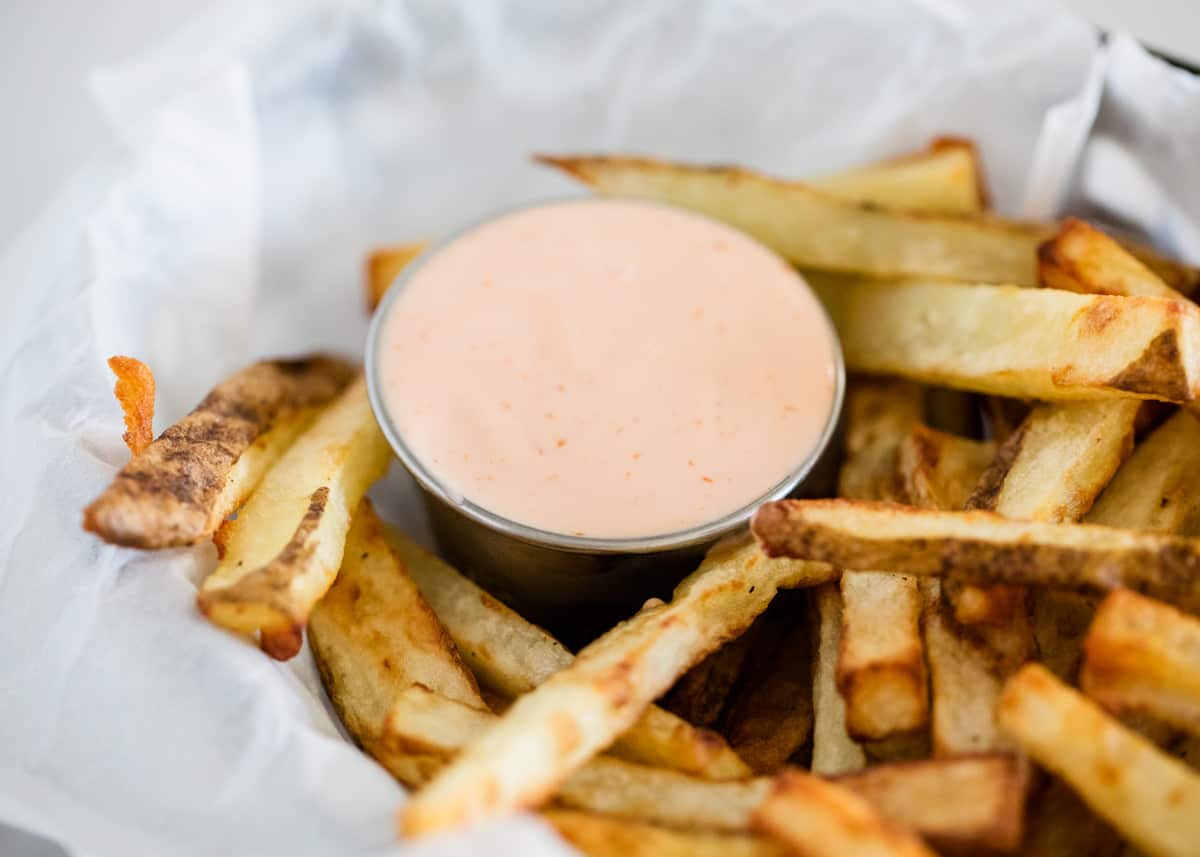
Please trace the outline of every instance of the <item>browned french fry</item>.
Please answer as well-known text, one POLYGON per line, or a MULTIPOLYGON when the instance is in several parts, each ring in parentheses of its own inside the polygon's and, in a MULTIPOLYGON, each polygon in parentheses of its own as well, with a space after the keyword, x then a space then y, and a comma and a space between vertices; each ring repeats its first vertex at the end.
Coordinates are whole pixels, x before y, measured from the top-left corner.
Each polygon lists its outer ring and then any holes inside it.
POLYGON ((924 425, 915 425, 900 445, 897 464, 901 498, 912 505, 924 508, 954 510, 963 508, 986 468, 990 465, 996 454, 996 444, 988 441, 976 441, 937 430, 924 425))
POLYGON ((1031 803, 1033 809, 1026 824, 1027 832, 1020 853, 1026 857, 1116 857, 1122 848, 1122 840, 1112 827, 1090 809, 1068 784, 1053 778, 1031 803))
POLYGON ((723 712, 742 673, 744 665, 757 635, 758 625, 758 620, 750 628, 712 653, 682 676, 663 698, 663 707, 689 723, 702 728, 714 728, 718 726, 723 712))
POLYGON ((1113 239, 1086 223, 1074 218, 1066 218, 1055 236, 1039 245, 1037 252, 1039 281, 1047 287, 1079 292, 1118 295, 1139 295, 1179 299, 1180 293, 1168 286, 1152 270, 1113 239))
POLYGON ((155 379, 149 367, 135 358, 124 356, 113 356, 108 359, 108 365, 117 378, 114 388, 114 395, 122 408, 126 429, 123 438, 132 455, 137 456, 149 446, 153 439, 153 419, 155 404, 155 379))
POLYGON ((110 486, 84 510, 84 528, 109 542, 130 547, 156 549, 196 544, 212 536, 219 526, 249 495, 270 467, 312 421, 320 407, 335 397, 353 378, 354 367, 338 358, 314 356, 297 360, 264 361, 248 367, 215 386, 197 408, 166 431, 118 472, 110 486))
POLYGON ((577 811, 553 809, 544 811, 543 816, 567 842, 589 857, 785 857, 789 850, 781 844, 764 837, 704 831, 685 831, 577 811))
POLYGON ((1126 590, 1119 590, 1106 597, 1096 614, 1085 640, 1085 657, 1079 681, 1085 693, 1116 713, 1131 712, 1147 714, 1180 728, 1200 735, 1200 621, 1169 606, 1126 590))
POLYGON ((429 247, 429 242, 421 241, 378 248, 368 256, 365 266, 365 303, 368 314, 373 313, 401 271, 429 247))
POLYGON ((900 573, 937 576, 951 570, 975 582, 1000 582, 1100 591, 1124 586, 1193 610, 1200 609, 1200 540, 1083 524, 1057 524, 1009 520, 988 512, 939 512, 889 504, 842 500, 784 500, 766 504, 756 513, 752 527, 767 555, 801 557, 854 569, 889 567, 900 573))
MULTIPOLYGON (((389 543, 401 558, 457 646, 464 659, 482 683, 509 700, 527 693, 573 662, 574 656, 545 630, 530 623, 446 563, 422 549, 396 529, 384 525, 389 543)), ((712 779, 737 779, 749 776, 751 771, 718 734, 695 727, 658 706, 651 706, 608 752, 635 761, 677 770, 712 779)))
POLYGON ((1195 854, 1200 837, 1200 777, 1185 765, 1107 715, 1085 697, 1065 685, 1039 664, 1027 664, 1007 683, 996 714, 1001 725, 1034 760, 1068 782, 1087 804, 1151 857, 1180 857, 1195 854))
POLYGON ((770 794, 755 813, 755 822, 758 827, 791 846, 797 853, 811 857, 840 857, 851 854, 867 857, 933 857, 933 853, 916 835, 877 812, 868 801, 843 786, 791 769, 778 777, 770 794))
POLYGON ((742 632, 768 605, 777 588, 815 585, 833 578, 834 570, 818 563, 768 561, 751 543, 725 543, 714 548, 698 570, 678 585, 671 603, 650 605, 585 648, 571 665, 516 701, 510 709, 404 809, 401 824, 406 833, 419 835, 470 823, 517 808, 535 805, 548 798, 566 777, 633 724, 650 702, 666 690, 683 672, 725 641, 742 632))

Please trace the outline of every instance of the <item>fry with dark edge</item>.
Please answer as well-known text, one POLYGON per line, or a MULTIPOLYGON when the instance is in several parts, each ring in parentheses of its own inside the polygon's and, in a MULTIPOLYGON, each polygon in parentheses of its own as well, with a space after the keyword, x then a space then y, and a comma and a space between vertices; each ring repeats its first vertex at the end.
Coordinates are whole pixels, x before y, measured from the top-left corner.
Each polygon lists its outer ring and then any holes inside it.
POLYGON ((1039 245, 1037 251, 1039 281, 1046 287, 1085 293, 1120 295, 1138 295, 1178 299, 1183 296, 1166 284, 1144 263, 1113 239, 1086 223, 1075 218, 1067 218, 1063 222, 1057 235, 1039 245))
MULTIPOLYGON (((547 632, 527 621, 436 556, 420 548, 398 530, 385 524, 384 529, 391 548, 399 555, 466 661, 481 683, 510 700, 529 692, 574 661, 574 656, 547 632)), ((698 728, 653 704, 609 750, 612 754, 641 763, 660 766, 711 779, 738 779, 748 777, 751 771, 719 734, 698 728)))
POLYGON ((110 486, 84 510, 84 528, 113 544, 146 549, 190 546, 211 537, 224 520, 244 502, 270 467, 312 421, 320 407, 336 397, 355 374, 352 365, 337 358, 314 356, 295 360, 262 361, 244 369, 214 387, 196 409, 166 431, 118 472, 110 486))
POLYGON ((1096 704, 1058 680, 1040 664, 1028 664, 1010 680, 1001 697, 997 715, 1000 724, 1036 762, 1066 781, 1089 806, 1150 857, 1183 857, 1195 854, 1200 838, 1200 774, 1104 713, 1096 704))
POLYGON ((738 682, 757 635, 759 622, 755 621, 746 631, 723 645, 685 673, 662 698, 663 707, 683 720, 701 728, 712 729, 719 725, 722 715, 738 682))
POLYGON ((518 808, 536 805, 550 796, 560 782, 637 721, 641 712, 685 671, 725 641, 744 631, 769 603, 777 588, 815 585, 834 577, 834 569, 819 563, 767 561, 752 543, 724 543, 712 549, 700 568, 677 587, 671 603, 648 606, 585 648, 571 665, 516 701, 503 717, 402 810, 401 827, 407 834, 422 835, 474 822, 518 808))
POLYGON ((150 369, 142 361, 126 356, 113 356, 108 359, 107 364, 117 378, 114 388, 114 395, 122 408, 126 430, 122 437, 134 458, 142 453, 153 441, 153 420, 155 404, 155 379, 150 369))
POLYGON ((386 472, 392 453, 376 422, 369 403, 364 380, 360 377, 335 400, 277 461, 234 521, 227 522, 223 529, 224 554, 216 569, 205 579, 196 598, 200 610, 215 623, 235 632, 250 635, 258 631, 260 648, 276 659, 288 659, 298 653, 311 608, 331 586, 341 562, 352 511, 373 482, 386 472))
POLYGON ((976 582, 1050 586, 1078 590, 1105 591, 1124 586, 1193 610, 1200 609, 1200 540, 1084 524, 1057 524, 1011 520, 988 512, 940 512, 890 504, 840 500, 785 500, 764 504, 756 514, 751 527, 768 556, 804 558, 852 569, 890 567, 901 573, 936 576, 952 572, 976 582))

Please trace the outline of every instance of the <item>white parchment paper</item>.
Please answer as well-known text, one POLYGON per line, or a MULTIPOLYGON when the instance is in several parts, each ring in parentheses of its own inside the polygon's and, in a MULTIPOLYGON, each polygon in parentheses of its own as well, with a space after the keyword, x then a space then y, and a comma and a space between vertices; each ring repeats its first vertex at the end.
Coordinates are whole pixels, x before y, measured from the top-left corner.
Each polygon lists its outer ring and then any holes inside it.
MULTIPOLYGON (((80 532, 80 511, 126 458, 105 357, 120 352, 146 359, 159 379, 159 430, 188 410, 216 380, 255 357, 330 348, 358 354, 365 328, 359 289, 362 254, 375 243, 436 235, 494 208, 573 191, 566 181, 528 162, 530 151, 612 150, 745 164, 797 178, 917 147, 939 132, 979 139, 1000 209, 1046 216, 1067 205, 1148 233, 1166 249, 1200 261, 1200 175, 1192 168, 1200 139, 1200 85, 1119 37, 1102 49, 1090 27, 1041 2, 985 3, 927 0, 856 2, 573 2, 416 0, 386 3, 230 3, 146 55, 94 75, 94 91, 125 145, 100 157, 1 259, 0 411, 0 821, 47 835, 77 855, 213 857, 219 855, 399 854, 392 827, 403 790, 344 740, 326 708, 308 653, 282 665, 202 622, 194 608, 195 584, 214 562, 209 549, 149 555, 106 546, 80 532)), ((420 854, 552 854, 568 850, 528 816, 408 848, 420 854)), ((385 514, 424 536, 409 483, 396 472, 380 489, 385 514)))

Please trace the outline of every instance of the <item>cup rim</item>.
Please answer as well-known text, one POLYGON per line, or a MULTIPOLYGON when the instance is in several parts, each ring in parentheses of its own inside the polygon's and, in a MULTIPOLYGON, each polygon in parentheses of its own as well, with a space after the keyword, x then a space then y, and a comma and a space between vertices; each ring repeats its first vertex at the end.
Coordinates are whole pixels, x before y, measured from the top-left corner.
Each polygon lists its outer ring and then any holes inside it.
MULTIPOLYGON (((383 434, 397 457, 422 489, 475 522, 504 535, 530 544, 575 553, 598 554, 637 554, 654 553, 711 542, 746 525, 760 505, 789 495, 808 478, 835 437, 843 408, 847 383, 842 345, 831 318, 811 285, 799 271, 794 271, 798 285, 807 290, 815 302, 828 331, 834 366, 834 394, 824 427, 806 457, 780 481, 754 500, 716 519, 696 526, 659 535, 615 538, 572 535, 534 527, 505 517, 446 489, 406 444, 388 412, 382 393, 378 362, 383 328, 391 309, 408 282, 427 262, 452 243, 479 227, 513 213, 565 203, 632 202, 682 212, 731 228, 730 224, 687 208, 635 197, 586 195, 543 198, 497 210, 475 220, 429 245, 397 275, 373 313, 367 334, 364 363, 369 402, 383 434)), ((772 254, 780 255, 755 237, 741 233, 772 254)))

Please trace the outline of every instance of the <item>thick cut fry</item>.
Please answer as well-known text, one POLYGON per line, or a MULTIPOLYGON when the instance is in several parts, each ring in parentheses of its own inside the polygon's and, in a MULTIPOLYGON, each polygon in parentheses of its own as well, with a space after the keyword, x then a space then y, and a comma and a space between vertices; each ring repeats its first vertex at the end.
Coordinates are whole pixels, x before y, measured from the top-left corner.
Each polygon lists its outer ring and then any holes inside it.
POLYGON ((868 801, 885 817, 915 829, 942 854, 975 854, 981 852, 1011 852, 1020 845, 1024 828, 1024 801, 1029 774, 1029 766, 1012 753, 994 753, 880 765, 836 778, 836 782, 868 801))
POLYGON ((927 277, 1036 286, 1035 253, 1037 244, 1051 233, 1047 228, 987 218, 888 210, 871 203, 856 202, 807 184, 779 180, 739 168, 683 165, 630 157, 541 157, 537 160, 565 171, 604 194, 658 201, 688 208, 726 222, 750 234, 798 266, 866 274, 878 277, 927 277))
POLYGON ((365 266, 365 301, 368 314, 373 313, 399 274, 429 246, 428 242, 413 242, 413 243, 393 245, 377 249, 368 256, 365 266))
POLYGON ((260 633, 260 645, 272 658, 287 659, 298 653, 310 611, 332 583, 342 559, 351 513, 371 484, 385 473, 392 455, 373 415, 361 377, 336 400, 276 463, 234 521, 227 522, 224 557, 202 585, 197 599, 200 610, 218 625, 245 634, 260 633))
MULTIPOLYGON (((422 549, 397 530, 385 525, 387 538, 454 641, 467 664, 482 683, 510 700, 528 692, 573 662, 574 656, 547 632, 527 621, 441 560, 422 549)), ((623 758, 677 770, 712 779, 736 779, 750 776, 750 770, 718 734, 697 728, 657 706, 650 706, 609 751, 623 758)))
POLYGON ((815 633, 812 690, 814 717, 811 769, 816 774, 833 775, 860 769, 866 765, 866 755, 861 745, 850 737, 846 724, 845 703, 836 685, 836 675, 843 628, 843 605, 839 586, 835 582, 819 586, 813 593, 815 633))
POLYGON ((887 207, 938 214, 975 213, 987 209, 988 195, 978 151, 971 140, 954 137, 942 137, 934 140, 926 150, 840 173, 812 179, 814 186, 846 198, 887 207))
POLYGON ((749 629, 708 656, 679 679, 663 699, 663 707, 688 722, 702 728, 716 728, 734 689, 738 683, 758 630, 757 620, 749 629))
POLYGON ((1078 292, 1129 296, 1136 295, 1179 299, 1180 293, 1168 286, 1146 265, 1113 239, 1086 223, 1074 218, 1066 218, 1057 235, 1039 245, 1037 252, 1039 281, 1047 287, 1078 292))
POLYGON ((1127 838, 1152 857, 1177 857, 1195 854, 1200 838, 1200 777, 1179 761, 1103 713, 1099 707, 1067 686, 1038 664, 1025 665, 1009 682, 1001 698, 997 716, 1002 726, 1034 760, 1068 782, 1097 813, 1105 818, 1127 838))
POLYGON ((724 731, 734 749, 756 774, 775 773, 807 741, 813 722, 810 640, 811 628, 805 618, 807 604, 804 592, 780 592, 759 621, 761 627, 749 656, 747 669, 739 691, 725 717, 724 731))
POLYGON ((996 456, 996 443, 972 440, 936 430, 924 425, 917 425, 912 428, 899 447, 897 463, 901 497, 910 504, 923 508, 954 510, 963 508, 985 470, 996 456))
POLYGON ((85 510, 83 528, 114 544, 148 550, 196 544, 211 536, 225 519, 246 499, 269 468, 315 416, 317 408, 335 397, 353 377, 353 366, 336 358, 317 356, 291 361, 264 361, 248 367, 215 387, 196 409, 166 431, 118 472, 110 486, 85 510))
POLYGON ((153 419, 155 403, 155 379, 149 367, 135 358, 124 356, 112 356, 107 362, 117 379, 114 388, 114 395, 122 408, 126 430, 122 437, 132 455, 136 457, 150 445, 153 439, 153 419))
POLYGON ((754 816, 758 827, 791 846, 797 853, 811 857, 841 857, 852 854, 861 857, 935 857, 916 835, 877 812, 867 801, 843 786, 808 775, 796 770, 788 770, 779 776, 771 792, 754 816))
POLYGON ((859 280, 832 286, 829 282, 813 281, 839 332, 847 365, 851 370, 890 375, 977 392, 1058 401, 1131 396, 1184 403, 1195 398, 1200 380, 1200 309, 1187 302, 1156 298, 1083 295, 1052 289, 1022 289, 1009 286, 953 285, 925 282, 888 283, 859 280))
POLYGON ((1085 657, 1079 681, 1085 693, 1116 713, 1133 712, 1147 714, 1180 728, 1200 735, 1200 621, 1167 605, 1122 589, 1108 596, 1097 611, 1085 641, 1085 657))
POLYGON ((547 810, 542 815, 567 842, 589 857, 785 857, 789 852, 786 846, 764 837, 718 833, 709 831, 682 831, 598 815, 566 810, 547 810))
POLYGON ((678 585, 670 604, 650 605, 585 648, 571 665, 516 701, 503 717, 406 807, 401 824, 409 834, 424 834, 473 822, 545 800, 562 780, 634 723, 648 704, 700 659, 742 631, 767 607, 777 588, 814 585, 833 578, 835 570, 818 563, 768 561, 751 543, 724 543, 714 548, 698 570, 678 585))
POLYGON ((1057 524, 1009 520, 988 512, 939 512, 889 504, 841 500, 786 500, 763 504, 751 525, 766 553, 832 563, 850 569, 889 567, 900 573, 937 576, 951 570, 974 582, 999 582, 1104 591, 1124 586, 1175 603, 1189 610, 1200 609, 1200 540, 1081 524, 1057 524))

